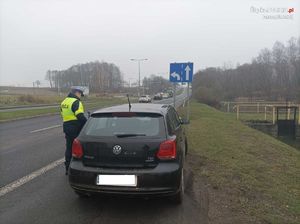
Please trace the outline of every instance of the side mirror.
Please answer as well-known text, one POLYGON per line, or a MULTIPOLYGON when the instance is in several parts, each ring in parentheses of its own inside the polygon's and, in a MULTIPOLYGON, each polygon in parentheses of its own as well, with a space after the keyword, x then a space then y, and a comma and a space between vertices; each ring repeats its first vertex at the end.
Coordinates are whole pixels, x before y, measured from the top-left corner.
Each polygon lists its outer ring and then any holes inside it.
POLYGON ((188 125, 190 123, 187 119, 179 117, 181 125, 188 125))

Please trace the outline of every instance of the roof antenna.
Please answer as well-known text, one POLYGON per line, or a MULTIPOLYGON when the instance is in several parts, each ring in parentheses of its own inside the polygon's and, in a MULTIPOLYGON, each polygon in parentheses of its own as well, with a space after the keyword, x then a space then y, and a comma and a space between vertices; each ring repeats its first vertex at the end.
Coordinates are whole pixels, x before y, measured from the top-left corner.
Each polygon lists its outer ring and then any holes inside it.
POLYGON ((129 98, 129 94, 127 94, 127 96, 129 107, 129 112, 131 109, 131 103, 129 98))

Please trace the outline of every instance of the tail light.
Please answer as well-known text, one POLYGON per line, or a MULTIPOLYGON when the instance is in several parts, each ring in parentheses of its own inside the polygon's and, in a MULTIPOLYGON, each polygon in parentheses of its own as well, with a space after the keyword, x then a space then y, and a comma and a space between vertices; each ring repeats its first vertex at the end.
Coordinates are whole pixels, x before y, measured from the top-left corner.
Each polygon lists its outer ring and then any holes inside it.
POLYGON ((79 140, 77 139, 76 138, 73 142, 72 147, 72 155, 74 158, 78 158, 78 159, 82 157, 83 155, 83 151, 82 146, 79 140))
POLYGON ((176 144, 175 140, 166 140, 160 144, 159 150, 157 154, 157 157, 162 160, 176 159, 176 144))

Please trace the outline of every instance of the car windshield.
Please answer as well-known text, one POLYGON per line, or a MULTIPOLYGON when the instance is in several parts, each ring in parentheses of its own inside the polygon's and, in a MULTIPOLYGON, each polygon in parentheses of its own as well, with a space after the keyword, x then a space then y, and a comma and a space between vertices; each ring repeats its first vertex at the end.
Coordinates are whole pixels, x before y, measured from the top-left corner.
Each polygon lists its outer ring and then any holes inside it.
POLYGON ((162 115, 154 114, 138 114, 134 113, 134 115, 129 115, 120 114, 116 115, 112 114, 107 114, 99 115, 90 119, 84 129, 83 133, 88 136, 106 137, 110 136, 123 137, 156 137, 165 135, 164 120, 162 115))

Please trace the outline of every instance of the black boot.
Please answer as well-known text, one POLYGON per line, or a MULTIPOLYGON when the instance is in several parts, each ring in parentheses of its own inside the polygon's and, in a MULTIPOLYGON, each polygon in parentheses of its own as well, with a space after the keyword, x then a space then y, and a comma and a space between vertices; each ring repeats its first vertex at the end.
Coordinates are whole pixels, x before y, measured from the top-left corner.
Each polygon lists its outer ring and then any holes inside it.
POLYGON ((69 165, 65 162, 64 165, 65 163, 65 175, 69 175, 68 174, 69 165))

